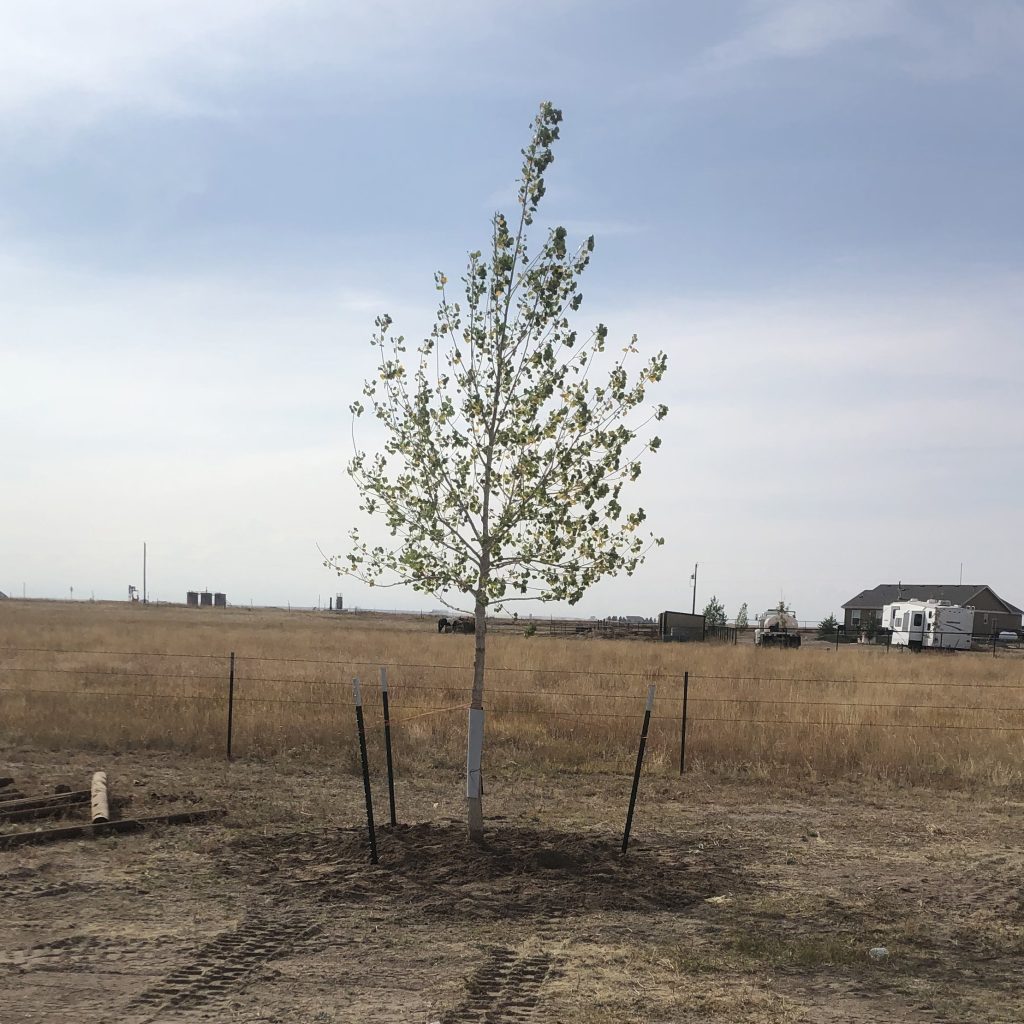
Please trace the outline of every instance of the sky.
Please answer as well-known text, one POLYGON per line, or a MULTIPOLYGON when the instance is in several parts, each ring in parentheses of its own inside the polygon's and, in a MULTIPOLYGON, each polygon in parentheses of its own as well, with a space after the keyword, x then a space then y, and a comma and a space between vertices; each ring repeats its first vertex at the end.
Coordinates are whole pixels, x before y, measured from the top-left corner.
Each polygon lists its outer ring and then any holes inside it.
MULTIPOLYGON (((1024 3, 1014 0, 736 0, 677 2, 386 0, 372 5, 341 0, 40 0, 0 3, 0 588, 13 596, 121 599, 142 582, 142 544, 147 544, 149 599, 183 602, 186 589, 224 590, 233 604, 315 605, 340 592, 349 607, 435 609, 432 597, 369 587, 325 570, 319 551, 341 554, 353 524, 375 536, 344 469, 352 453, 349 406, 373 370, 373 318, 387 311, 410 339, 432 327, 435 269, 457 279, 469 251, 485 245, 493 210, 512 208, 519 157, 539 102, 550 99, 565 115, 537 226, 565 225, 573 238, 597 236, 578 324, 608 323, 613 341, 637 334, 642 353, 667 352, 670 368, 654 399, 670 406, 662 444, 632 494, 666 544, 632 577, 602 581, 575 609, 586 617, 690 608, 693 565, 698 562, 697 607, 715 593, 731 618, 744 601, 754 613, 784 598, 802 619, 817 620, 878 582, 976 583, 1024 605, 1024 428, 1024 201, 1024 3)), ((567 611, 538 604, 519 614, 567 611)))

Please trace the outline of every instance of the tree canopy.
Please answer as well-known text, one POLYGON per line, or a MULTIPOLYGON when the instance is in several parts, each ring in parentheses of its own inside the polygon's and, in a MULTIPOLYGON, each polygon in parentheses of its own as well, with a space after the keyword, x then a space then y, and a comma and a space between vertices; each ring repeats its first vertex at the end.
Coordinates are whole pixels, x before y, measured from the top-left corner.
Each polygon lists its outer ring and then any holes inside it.
POLYGON ((718 600, 716 595, 712 595, 705 607, 703 611, 706 627, 710 627, 725 626, 727 621, 724 604, 718 600))
POLYGON ((594 249, 593 235, 571 247, 565 227, 551 228, 534 256, 528 252, 527 233, 545 191, 544 179, 563 115, 548 102, 540 107, 523 160, 515 222, 493 215, 488 250, 471 252, 462 282, 463 300, 453 299, 444 273, 434 275, 440 300, 433 330, 414 347, 394 331, 391 316, 379 316, 372 344, 378 349, 379 371, 349 408, 357 419, 369 411, 386 430, 384 450, 373 455, 357 449, 348 469, 362 496, 361 510, 384 519, 394 542, 370 546, 354 527, 349 552, 334 564, 371 584, 401 583, 450 601, 462 594, 487 607, 521 599, 577 601, 602 576, 636 570, 650 544, 662 541, 642 531, 646 510, 623 508, 622 487, 641 476, 641 454, 659 449, 658 436, 640 437, 645 426, 666 416, 666 405, 651 406, 640 424, 627 421, 666 371, 666 355, 660 351, 629 376, 626 362, 639 351, 635 335, 610 359, 608 329, 600 323, 581 336, 569 320, 583 302, 579 282, 594 249))

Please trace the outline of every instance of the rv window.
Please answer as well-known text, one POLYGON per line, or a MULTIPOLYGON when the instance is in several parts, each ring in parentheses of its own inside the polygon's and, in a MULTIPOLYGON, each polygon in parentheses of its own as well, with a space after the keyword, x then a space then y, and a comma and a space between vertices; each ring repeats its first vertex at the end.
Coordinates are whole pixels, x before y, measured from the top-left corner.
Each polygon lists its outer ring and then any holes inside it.
POLYGON ((914 614, 913 623, 915 627, 922 625, 922 614, 919 612, 914 614))

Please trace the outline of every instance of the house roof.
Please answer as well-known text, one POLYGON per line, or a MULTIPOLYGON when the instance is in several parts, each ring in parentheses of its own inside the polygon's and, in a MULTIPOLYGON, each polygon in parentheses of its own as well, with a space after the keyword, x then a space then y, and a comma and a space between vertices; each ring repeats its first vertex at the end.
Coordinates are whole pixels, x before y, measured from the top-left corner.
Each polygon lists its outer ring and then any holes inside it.
POLYGON ((987 585, 960 584, 956 585, 899 583, 897 584, 882 584, 868 590, 864 590, 843 605, 843 609, 865 609, 880 608, 886 604, 906 599, 937 600, 945 600, 957 605, 968 606, 979 593, 986 590, 1012 614, 1024 614, 1020 609, 1001 598, 987 585))

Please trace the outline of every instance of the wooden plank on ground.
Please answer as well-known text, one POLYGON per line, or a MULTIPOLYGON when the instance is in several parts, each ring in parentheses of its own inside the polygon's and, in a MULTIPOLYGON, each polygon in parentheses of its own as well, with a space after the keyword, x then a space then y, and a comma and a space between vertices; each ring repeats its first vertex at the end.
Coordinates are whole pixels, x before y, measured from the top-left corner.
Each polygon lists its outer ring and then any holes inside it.
POLYGON ((94 824, 87 824, 44 830, 0 835, 0 850, 26 845, 128 832, 144 831, 149 826, 167 824, 187 824, 201 822, 224 815, 226 810, 221 808, 158 815, 94 824))
POLYGON ((83 801, 77 804, 50 805, 42 807, 26 808, 18 810, 0 812, 0 822, 14 822, 47 818, 57 818, 78 812, 80 807, 85 805, 83 801))
POLYGON ((56 808, 90 803, 91 797, 91 789, 59 794, 14 799, 0 802, 0 815, 10 811, 18 811, 33 808, 56 808))

